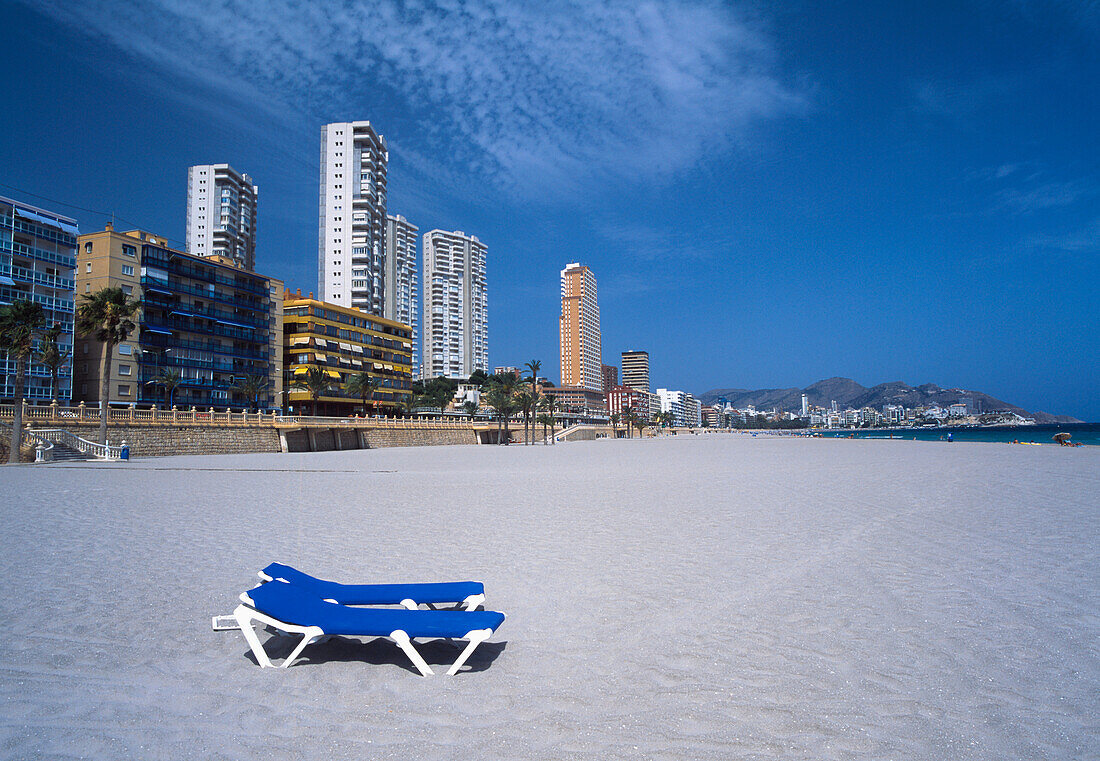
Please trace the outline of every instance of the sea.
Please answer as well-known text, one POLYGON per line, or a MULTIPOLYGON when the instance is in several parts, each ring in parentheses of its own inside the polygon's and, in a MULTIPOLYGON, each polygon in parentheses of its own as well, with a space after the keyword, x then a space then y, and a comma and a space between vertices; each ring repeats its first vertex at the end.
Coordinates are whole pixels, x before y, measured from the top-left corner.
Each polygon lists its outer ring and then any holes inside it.
POLYGON ((1100 423, 1077 423, 1073 424, 1048 424, 1025 426, 907 428, 855 430, 826 430, 809 432, 805 435, 819 435, 823 437, 873 439, 898 439, 928 441, 947 441, 949 437, 956 442, 983 442, 1041 444, 1059 445, 1054 436, 1061 433, 1069 433, 1071 443, 1086 445, 1100 445, 1100 423))

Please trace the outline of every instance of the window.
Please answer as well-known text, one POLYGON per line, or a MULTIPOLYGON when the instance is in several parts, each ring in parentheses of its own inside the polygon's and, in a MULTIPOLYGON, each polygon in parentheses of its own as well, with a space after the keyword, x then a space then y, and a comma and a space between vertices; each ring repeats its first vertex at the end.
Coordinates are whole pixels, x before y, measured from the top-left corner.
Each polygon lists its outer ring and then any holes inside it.
POLYGON ((118 396, 130 396, 130 388, 131 388, 129 384, 120 384, 118 387, 118 396))
POLYGON ((131 345, 127 344, 120 344, 118 348, 120 355, 125 355, 129 356, 133 354, 133 349, 131 345))
POLYGON ((82 342, 83 352, 83 354, 87 355, 89 353, 89 349, 88 342, 84 341, 86 342, 82 342))
POLYGON ((88 372, 88 364, 89 363, 85 362, 81 364, 81 372, 85 374, 89 373, 88 372))
POLYGON ((127 364, 119 364, 119 374, 123 376, 129 376, 132 374, 132 370, 131 365, 127 364))
POLYGON ((133 287, 129 285, 124 284, 120 287, 125 295, 133 295, 133 287))
POLYGON ((87 394, 88 388, 88 384, 86 383, 82 383, 81 386, 81 394, 87 394))
POLYGON ((134 267, 131 265, 122 265, 122 274, 126 276, 134 276, 134 267))
POLYGON ((87 253, 91 253, 93 249, 93 244, 91 241, 87 241, 84 245, 84 251, 87 253))
POLYGON ((90 293, 90 284, 87 284, 86 282, 84 291, 86 294, 90 293))
POLYGON ((136 247, 132 245, 126 244, 122 244, 122 251, 124 255, 132 257, 136 255, 136 247))
POLYGON ((92 269, 92 267, 91 262, 86 262, 86 273, 91 273, 92 269))

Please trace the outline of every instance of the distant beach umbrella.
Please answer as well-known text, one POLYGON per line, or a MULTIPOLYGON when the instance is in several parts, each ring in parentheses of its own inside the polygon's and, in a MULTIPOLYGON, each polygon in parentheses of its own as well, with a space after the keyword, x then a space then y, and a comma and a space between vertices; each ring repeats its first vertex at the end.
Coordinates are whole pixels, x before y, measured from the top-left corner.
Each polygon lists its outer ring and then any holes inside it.
POLYGON ((1065 432, 1061 432, 1052 436, 1053 440, 1057 441, 1061 444, 1067 444, 1071 438, 1071 434, 1065 432))

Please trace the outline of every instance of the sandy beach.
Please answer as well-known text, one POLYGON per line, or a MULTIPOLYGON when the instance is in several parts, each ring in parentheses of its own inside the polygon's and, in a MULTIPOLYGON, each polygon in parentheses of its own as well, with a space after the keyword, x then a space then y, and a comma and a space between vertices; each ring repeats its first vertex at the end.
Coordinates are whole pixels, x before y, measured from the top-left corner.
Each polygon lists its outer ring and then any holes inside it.
MULTIPOLYGON (((528 447, 467 446, 295 454, 147 459, 124 463, 1 468, 0 611, 0 754, 3 758, 662 759, 1076 759, 1100 756, 1100 449, 714 435, 528 447), (230 612, 259 569, 275 559, 340 582, 484 580, 488 608, 507 612, 508 619, 456 677, 419 677, 392 642, 340 638, 310 647, 291 669, 259 669, 239 632, 212 632, 209 617, 230 612)), ((452 661, 455 646, 441 641, 422 648, 432 665, 452 661)))

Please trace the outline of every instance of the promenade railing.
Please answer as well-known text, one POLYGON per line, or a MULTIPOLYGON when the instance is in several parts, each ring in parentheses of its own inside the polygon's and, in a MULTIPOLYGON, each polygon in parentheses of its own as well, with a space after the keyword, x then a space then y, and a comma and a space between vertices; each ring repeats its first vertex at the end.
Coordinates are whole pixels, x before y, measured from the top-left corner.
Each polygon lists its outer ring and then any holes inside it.
MULTIPOLYGON (((107 411, 108 424, 169 425, 185 424, 190 425, 248 427, 362 427, 456 430, 469 430, 486 428, 497 424, 481 420, 439 418, 431 419, 376 416, 366 417, 344 417, 283 415, 277 412, 256 412, 241 410, 205 408, 141 408, 132 405, 122 408, 111 407, 107 411)), ((98 424, 101 420, 100 408, 82 404, 74 406, 24 404, 23 417, 24 424, 36 428, 47 427, 52 428, 75 424, 98 424)), ((14 405, 0 405, 0 420, 12 420, 14 413, 14 405)))

